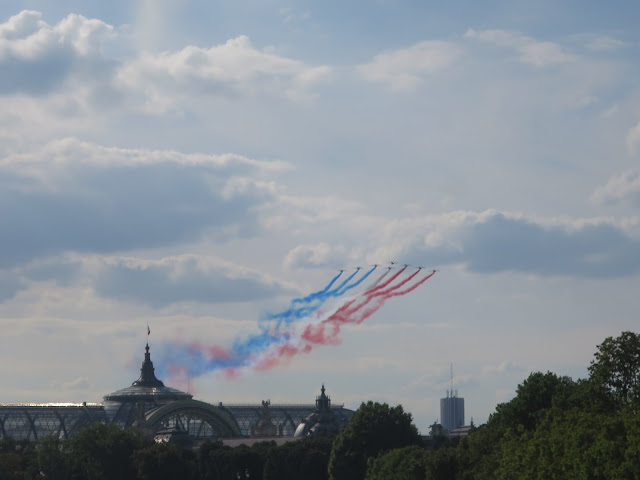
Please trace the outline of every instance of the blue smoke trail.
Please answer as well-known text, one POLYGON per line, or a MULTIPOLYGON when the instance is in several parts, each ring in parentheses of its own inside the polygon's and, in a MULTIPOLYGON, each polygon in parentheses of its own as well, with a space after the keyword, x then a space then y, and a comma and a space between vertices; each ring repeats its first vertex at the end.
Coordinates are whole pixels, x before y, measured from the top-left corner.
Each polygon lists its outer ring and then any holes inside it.
MULTIPOLYGON (((361 284, 377 267, 375 266, 367 272, 358 280, 350 285, 349 282, 359 273, 359 269, 357 270, 341 283, 338 287, 333 290, 328 290, 328 288, 310 295, 304 298, 314 298, 316 303, 302 307, 290 308, 286 311, 275 314, 268 314, 266 320, 278 320, 276 327, 277 331, 281 327, 283 322, 288 326, 295 321, 307 317, 317 310, 330 298, 344 295, 345 293, 361 284)), ((329 285, 332 285, 338 277, 335 277, 329 285)))
POLYGON ((308 315, 318 308, 328 297, 335 296, 335 292, 346 285, 358 272, 357 270, 347 278, 334 290, 328 290, 342 274, 344 272, 340 272, 323 290, 310 294, 305 297, 297 299, 291 302, 291 307, 286 311, 275 314, 269 314, 266 316, 266 320, 284 319, 293 316, 299 318, 303 315, 308 315), (317 300, 321 301, 319 304, 309 307, 294 307, 293 305, 297 303, 310 303, 317 300))
POLYGON ((305 297, 293 299, 291 302, 291 305, 294 305, 298 303, 308 303, 314 300, 329 290, 331 287, 343 273, 341 270, 330 282, 323 290, 316 292, 310 294, 305 297))
MULTIPOLYGON (((335 276, 324 289, 291 302, 292 307, 285 311, 277 314, 270 314, 267 318, 271 320, 278 320, 275 328, 271 328, 267 325, 259 325, 260 332, 236 339, 229 350, 225 350, 224 353, 215 353, 208 348, 196 345, 174 345, 163 350, 169 354, 167 360, 162 364, 171 365, 187 365, 189 376, 198 376, 208 372, 220 369, 231 369, 249 366, 252 359, 257 355, 266 351, 271 345, 285 343, 289 338, 289 333, 280 331, 283 322, 288 326, 295 321, 309 316, 319 308, 329 298, 342 296, 348 291, 358 286, 376 270, 375 266, 355 282, 349 283, 358 273, 359 269, 350 275, 338 286, 332 290, 330 289, 340 276, 342 272, 335 276), (293 308, 294 303, 313 303, 314 304, 293 308)), ((376 283, 388 273, 387 271, 376 283)))
MULTIPOLYGON (((271 334, 266 329, 257 334, 252 334, 242 339, 235 339, 230 350, 214 354, 209 348, 198 345, 178 345, 174 344, 164 349, 166 357, 160 365, 174 366, 178 365, 187 366, 188 376, 197 376, 220 369, 231 369, 249 366, 251 361, 256 355, 264 352, 272 345, 286 342, 290 337, 287 333, 271 334)), ((158 367, 158 373, 163 376, 167 373, 164 368, 158 367)))
POLYGON ((340 296, 347 292, 346 291, 350 290, 359 285, 370 275, 374 272, 373 271, 378 267, 375 266, 367 272, 356 282, 343 288, 343 289, 338 288, 337 290, 339 290, 332 296, 340 296))

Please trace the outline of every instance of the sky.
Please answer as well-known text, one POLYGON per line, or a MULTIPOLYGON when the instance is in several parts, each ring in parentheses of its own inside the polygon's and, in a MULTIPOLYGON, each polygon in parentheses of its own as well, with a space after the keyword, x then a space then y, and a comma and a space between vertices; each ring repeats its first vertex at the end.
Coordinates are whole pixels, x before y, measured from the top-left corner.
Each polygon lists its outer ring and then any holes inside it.
MULTIPOLYGON (((439 401, 452 386, 465 401, 465 422, 484 423, 497 404, 512 399, 518 384, 536 370, 585 379, 596 348, 607 337, 637 329, 640 304, 640 51, 640 4, 623 1, 465 1, 355 0, 351 2, 155 0, 80 1, 4 0, 0 5, 0 343, 1 402, 94 402, 137 379, 147 340, 157 372, 167 384, 209 402, 312 403, 323 382, 333 402, 354 409, 367 400, 403 405, 423 433, 440 418, 439 401), (264 336, 268 316, 288 311, 293 301, 323 290, 342 268, 356 280, 375 263, 381 266, 351 293, 363 293, 365 283, 386 271, 390 261, 411 264, 403 274, 439 271, 409 294, 393 297, 365 320, 344 325, 333 341, 260 369, 250 362, 238 375, 213 366, 195 371, 177 354, 197 344, 205 355, 264 336)), ((329 299, 319 311, 339 309, 338 299, 329 299)))

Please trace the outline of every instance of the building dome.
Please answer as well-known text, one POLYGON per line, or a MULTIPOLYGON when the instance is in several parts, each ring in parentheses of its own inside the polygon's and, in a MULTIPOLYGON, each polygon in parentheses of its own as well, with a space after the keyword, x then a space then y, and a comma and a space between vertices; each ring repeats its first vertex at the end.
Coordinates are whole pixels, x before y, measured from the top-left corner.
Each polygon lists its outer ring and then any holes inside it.
POLYGON ((325 393, 325 388, 323 383, 321 390, 321 395, 316 398, 316 411, 310 415, 299 424, 293 437, 316 436, 325 436, 336 435, 341 431, 345 424, 332 410, 330 404, 330 399, 325 393))
POLYGON ((141 367, 140 377, 129 386, 104 396, 105 402, 140 402, 163 403, 171 401, 191 399, 193 395, 170 387, 165 386, 163 382, 156 378, 152 361, 150 360, 149 345, 147 344, 145 348, 145 357, 141 367))
POLYGON ((192 395, 170 387, 165 386, 163 382, 156 378, 153 364, 150 358, 148 343, 145 348, 145 355, 140 372, 140 377, 129 386, 104 396, 104 407, 109 422, 119 424, 125 427, 131 426, 136 420, 140 420, 145 412, 169 402, 192 399, 192 395))

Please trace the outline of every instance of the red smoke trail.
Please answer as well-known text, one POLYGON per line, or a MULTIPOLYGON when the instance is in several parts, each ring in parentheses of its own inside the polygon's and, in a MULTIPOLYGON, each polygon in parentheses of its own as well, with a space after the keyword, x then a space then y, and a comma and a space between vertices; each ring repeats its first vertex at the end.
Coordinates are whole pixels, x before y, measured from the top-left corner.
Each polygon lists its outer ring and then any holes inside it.
POLYGON ((338 343, 338 337, 341 329, 341 325, 349 323, 361 324, 365 320, 382 307, 387 300, 392 297, 405 295, 411 292, 424 283, 436 273, 434 271, 406 289, 398 291, 398 289, 404 285, 417 275, 419 270, 397 285, 389 289, 377 292, 367 298, 365 302, 352 309, 340 309, 319 324, 307 326, 301 335, 302 339, 309 343, 326 345, 338 343), (328 326, 332 327, 330 332, 327 331, 328 326))
POLYGON ((404 267, 401 269, 389 279, 383 283, 371 289, 367 292, 364 294, 368 294, 384 288, 392 282, 405 271, 407 267, 404 267))
POLYGON ((381 284, 363 293, 361 296, 366 297, 363 303, 357 305, 350 310, 349 307, 350 307, 361 298, 359 297, 348 302, 341 306, 332 316, 338 315, 349 314, 358 310, 367 303, 369 302, 371 297, 375 295, 375 293, 389 285, 393 281, 407 269, 404 267, 395 274, 388 280, 381 284))
POLYGON ((286 362, 295 356, 310 352, 314 345, 322 345, 339 344, 341 327, 346 324, 360 324, 381 308, 389 298, 405 295, 415 290, 433 276, 435 272, 430 273, 423 278, 405 288, 402 288, 419 274, 421 270, 418 270, 396 284, 391 284, 407 268, 405 267, 398 272, 390 279, 382 284, 363 293, 361 297, 349 301, 328 317, 318 323, 312 323, 306 326, 299 336, 293 333, 290 338, 280 345, 273 345, 271 349, 253 358, 252 369, 262 371, 271 369, 286 362), (359 300, 359 304, 352 306, 359 300))
POLYGON ((436 273, 434 271, 413 285, 403 290, 398 291, 399 288, 405 285, 419 273, 417 270, 416 272, 397 285, 381 292, 377 292, 374 296, 376 301, 370 306, 368 306, 369 302, 362 304, 360 309, 349 312, 349 316, 342 315, 338 316, 333 315, 324 322, 331 323, 353 323, 360 324, 379 309, 389 298, 406 295, 414 290, 419 286, 424 283, 436 273))
POLYGON ((434 270, 433 272, 424 277, 424 278, 405 290, 398 292, 393 292, 384 299, 390 298, 395 296, 399 296, 407 294, 413 291, 418 287, 424 283, 433 276, 436 272, 434 270))
POLYGON ((350 309, 339 309, 334 315, 346 316, 350 316, 354 314, 358 311, 363 308, 369 303, 376 297, 384 297, 391 292, 395 291, 399 288, 405 285, 413 279, 420 271, 418 270, 396 285, 394 285, 384 290, 380 290, 370 293, 374 290, 364 293, 365 300, 358 305, 350 309))
POLYGON ((286 343, 277 347, 275 352, 270 355, 263 357, 259 361, 254 367, 255 370, 262 371, 268 370, 282 363, 283 360, 287 360, 301 353, 308 353, 312 350, 312 346, 308 344, 298 347, 295 346, 290 343, 286 343))
POLYGON ((222 360, 226 360, 231 358, 231 354, 223 347, 216 345, 206 347, 206 351, 209 353, 210 357, 215 358, 222 360))

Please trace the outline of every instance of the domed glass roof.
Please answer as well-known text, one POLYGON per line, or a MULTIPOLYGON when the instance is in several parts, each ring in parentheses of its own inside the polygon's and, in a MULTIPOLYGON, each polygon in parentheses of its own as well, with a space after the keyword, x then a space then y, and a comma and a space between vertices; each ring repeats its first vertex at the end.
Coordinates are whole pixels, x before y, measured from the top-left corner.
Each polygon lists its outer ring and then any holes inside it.
POLYGON ((163 382, 156 378, 153 364, 150 358, 148 343, 145 348, 145 357, 141 369, 140 377, 130 386, 104 396, 104 401, 121 402, 144 402, 163 403, 169 401, 191 399, 193 395, 170 387, 165 386, 163 382))

